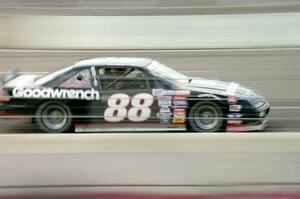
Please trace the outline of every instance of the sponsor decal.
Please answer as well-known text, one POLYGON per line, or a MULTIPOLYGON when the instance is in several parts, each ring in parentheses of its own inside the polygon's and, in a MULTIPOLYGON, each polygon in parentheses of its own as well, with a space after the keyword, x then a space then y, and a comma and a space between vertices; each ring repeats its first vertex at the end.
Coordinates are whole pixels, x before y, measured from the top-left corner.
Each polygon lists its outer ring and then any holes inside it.
POLYGON ((228 122, 226 123, 231 124, 242 124, 242 120, 232 119, 230 119, 226 121, 228 122))
POLYGON ((161 100, 172 100, 172 96, 159 96, 158 99, 161 100))
POLYGON ((185 118, 181 117, 175 117, 172 119, 172 123, 175 124, 181 124, 185 123, 185 118))
POLYGON ((170 113, 161 113, 161 112, 157 114, 160 119, 160 123, 163 124, 170 124, 171 123, 171 119, 172 113, 168 112, 170 113))
POLYGON ((232 114, 228 114, 227 117, 231 119, 234 118, 241 118, 243 115, 239 113, 230 113, 232 114))
POLYGON ((237 102, 237 98, 234 96, 228 96, 227 100, 229 104, 236 104, 237 102))
POLYGON ((163 95, 163 91, 165 90, 162 89, 153 89, 152 91, 152 95, 155 96, 162 96, 163 95))
POLYGON ((172 106, 173 109, 188 109, 188 106, 172 106))
POLYGON ((186 100, 187 98, 187 96, 173 96, 173 100, 186 100))
POLYGON ((230 105, 229 107, 229 111, 232 112, 240 112, 242 108, 242 105, 230 105))
POLYGON ((164 98, 167 96, 162 96, 164 97, 159 97, 158 100, 158 106, 172 106, 172 100, 168 98, 164 98))
POLYGON ((263 123, 258 125, 252 124, 242 124, 238 125, 234 124, 227 124, 226 127, 226 131, 233 132, 239 132, 248 131, 263 130, 267 124, 263 123))
POLYGON ((172 122, 174 124, 180 124, 185 123, 186 119, 186 110, 184 109, 174 109, 173 112, 174 116, 172 122))
POLYGON ((172 113, 157 113, 157 117, 161 119, 170 119, 172 115, 172 113))
POLYGON ((162 92, 164 96, 185 96, 190 95, 190 91, 186 90, 163 90, 163 92, 162 92))
POLYGON ((176 93, 176 95, 180 95, 180 96, 184 95, 185 96, 190 95, 190 91, 186 90, 177 90, 176 93))
POLYGON ((221 98, 213 94, 199 94, 198 97, 201 98, 212 98, 217 100, 221 100, 221 98))
POLYGON ((174 90, 164 90, 163 93, 163 95, 167 96, 171 96, 176 95, 176 91, 174 90))
POLYGON ((161 113, 170 113, 171 111, 169 107, 167 106, 162 106, 159 111, 161 113))
POLYGON ((188 106, 188 102, 186 101, 179 101, 175 100, 177 101, 173 101, 173 104, 176 106, 188 106))
POLYGON ((161 118, 160 121, 161 124, 170 124, 171 123, 171 119, 169 118, 170 119, 165 118, 161 118))
POLYGON ((186 112, 186 110, 184 109, 174 109, 173 112, 175 114, 185 114, 186 112))
POLYGON ((79 89, 63 89, 43 88, 14 88, 12 93, 13 97, 18 98, 42 98, 53 99, 71 99, 92 100, 99 100, 100 96, 99 92, 94 89, 85 90, 79 89))

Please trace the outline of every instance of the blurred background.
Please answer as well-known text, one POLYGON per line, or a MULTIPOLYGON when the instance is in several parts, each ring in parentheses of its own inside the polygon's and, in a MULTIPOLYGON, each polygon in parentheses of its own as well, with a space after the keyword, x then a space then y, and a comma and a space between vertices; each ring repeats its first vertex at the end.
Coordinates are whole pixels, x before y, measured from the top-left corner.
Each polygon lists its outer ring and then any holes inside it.
POLYGON ((252 88, 267 98, 272 106, 269 125, 264 134, 238 135, 168 135, 164 138, 159 135, 141 135, 137 137, 128 137, 122 142, 123 135, 52 135, 32 135, 35 131, 28 126, 16 126, 2 125, 1 130, 0 171, 0 191, 9 194, 18 192, 27 193, 39 187, 39 192, 73 190, 104 191, 122 191, 172 193, 186 193, 191 194, 254 191, 265 192, 277 190, 297 192, 300 178, 297 174, 299 168, 300 119, 300 0, 124 0, 54 0, 50 1, 36 0, 0 0, 0 73, 5 73, 14 67, 24 72, 46 73, 71 65, 80 59, 105 56, 148 57, 153 58, 187 75, 221 80, 238 82, 252 88), (106 140, 102 149, 93 140, 100 142, 106 140), (82 144, 82 139, 93 145, 82 144), (153 142, 142 142, 145 138, 153 142), (200 142, 193 145, 193 139, 200 142), (140 146, 136 142, 145 143, 140 146))

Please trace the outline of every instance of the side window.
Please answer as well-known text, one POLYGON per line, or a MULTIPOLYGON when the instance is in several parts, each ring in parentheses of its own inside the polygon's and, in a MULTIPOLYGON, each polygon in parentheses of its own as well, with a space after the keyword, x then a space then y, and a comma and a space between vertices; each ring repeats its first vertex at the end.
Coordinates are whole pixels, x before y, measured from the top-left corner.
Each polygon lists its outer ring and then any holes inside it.
POLYGON ((108 68, 103 68, 99 69, 100 80, 102 88, 102 89, 107 90, 125 90, 142 89, 146 89, 147 87, 147 83, 146 79, 144 75, 140 70, 132 68, 112 68, 106 67, 108 68))
POLYGON ((75 75, 74 75, 63 82, 58 86, 61 88, 92 88, 91 77, 90 70, 88 69, 86 69, 81 71, 75 75))

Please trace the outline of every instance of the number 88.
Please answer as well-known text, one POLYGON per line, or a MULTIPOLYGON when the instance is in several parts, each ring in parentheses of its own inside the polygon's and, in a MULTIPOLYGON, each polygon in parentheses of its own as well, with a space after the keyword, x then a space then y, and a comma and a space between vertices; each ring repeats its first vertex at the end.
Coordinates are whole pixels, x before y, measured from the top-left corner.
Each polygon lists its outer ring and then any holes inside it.
POLYGON ((126 107, 128 106, 130 102, 130 98, 127 94, 121 93, 117 94, 115 94, 111 96, 108 100, 108 108, 105 110, 104 115, 104 119, 109 122, 119 122, 123 121, 126 117, 126 114, 129 120, 135 122, 141 122, 147 120, 151 115, 151 109, 149 108, 153 103, 154 99, 152 95, 145 93, 141 93, 136 95, 132 98, 131 103, 132 107, 127 111, 126 107))

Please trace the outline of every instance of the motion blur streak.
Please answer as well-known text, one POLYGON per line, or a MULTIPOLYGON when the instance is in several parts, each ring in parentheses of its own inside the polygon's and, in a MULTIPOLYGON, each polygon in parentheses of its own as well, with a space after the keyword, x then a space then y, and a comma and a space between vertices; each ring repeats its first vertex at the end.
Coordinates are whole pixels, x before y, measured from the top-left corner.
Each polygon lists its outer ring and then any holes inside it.
POLYGON ((298 11, 299 9, 300 3, 294 0, 287 0, 283 1, 273 0, 262 1, 256 0, 219 0, 215 1, 207 0, 197 0, 199 1, 191 0, 178 1, 170 0, 138 0, 140 1, 132 0, 116 0, 112 1, 108 0, 95 1, 91 0, 85 0, 59 1, 55 0, 49 1, 36 0, 34 1, 28 0, 24 1, 16 0, 11 0, 9 1, 4 1, 0 2, 0 11, 1 15, 73 15, 88 16, 97 15, 102 16, 107 15, 124 16, 129 15, 133 16, 144 15, 192 15, 215 14, 230 14, 234 13, 238 14, 253 13, 289 12, 298 11))
POLYGON ((121 17, 115 16, 1 16, 0 19, 1 30, 0 35, 0 48, 29 49, 83 49, 87 50, 100 49, 158 49, 215 48, 224 48, 295 47, 300 47, 300 13, 279 13, 231 15, 202 15, 168 16, 125 16, 121 17), (59 31, 59 37, 56 35, 59 31))
POLYGON ((34 195, 16 196, 12 196, 0 197, 0 199, 57 199, 300 199, 300 193, 247 193, 227 194, 223 194, 201 195, 173 195, 175 194, 170 195, 164 194, 165 195, 153 194, 135 194, 125 193, 121 194, 107 193, 99 193, 101 194, 93 193, 89 194, 84 194, 70 195, 72 194, 64 195, 58 195, 54 194, 46 195, 34 195))

